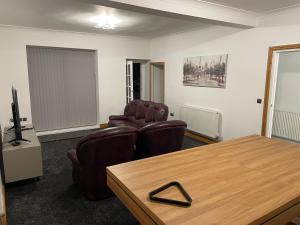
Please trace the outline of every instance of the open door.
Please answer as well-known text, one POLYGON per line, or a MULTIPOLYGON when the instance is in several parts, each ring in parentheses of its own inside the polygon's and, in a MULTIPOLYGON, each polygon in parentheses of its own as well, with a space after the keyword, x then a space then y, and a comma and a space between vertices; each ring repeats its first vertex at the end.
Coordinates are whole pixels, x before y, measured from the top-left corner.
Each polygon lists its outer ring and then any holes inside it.
POLYGON ((165 99, 165 63, 163 62, 151 62, 150 65, 150 100, 156 102, 160 103, 164 103, 165 99))
POLYGON ((133 100, 133 61, 127 61, 126 64, 126 103, 128 103, 133 100))
POLYGON ((272 136, 272 131, 274 114, 274 110, 276 93, 276 88, 278 72, 278 66, 280 54, 278 52, 274 52, 273 58, 273 62, 272 64, 274 65, 272 69, 271 75, 270 86, 269 100, 267 121, 266 134, 265 136, 271 138, 272 136))
POLYGON ((265 94, 264 106, 261 135, 271 138, 282 139, 298 143, 300 143, 300 105, 299 101, 300 95, 299 89, 300 79, 300 68, 299 64, 300 56, 300 45, 296 44, 297 45, 292 45, 276 46, 270 47, 269 51, 268 66, 267 70, 265 94))
POLYGON ((126 103, 128 103, 133 100, 138 99, 147 101, 150 100, 150 94, 149 96, 150 90, 150 86, 149 65, 149 60, 141 59, 126 59, 126 103))

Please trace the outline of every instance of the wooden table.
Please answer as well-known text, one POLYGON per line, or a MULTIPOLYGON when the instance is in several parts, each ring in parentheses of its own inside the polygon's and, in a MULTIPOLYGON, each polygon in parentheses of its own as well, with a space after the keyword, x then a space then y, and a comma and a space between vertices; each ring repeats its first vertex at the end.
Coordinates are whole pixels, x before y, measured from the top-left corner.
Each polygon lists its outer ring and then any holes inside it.
MULTIPOLYGON (((266 138, 258 136, 250 136, 242 138, 159 156, 109 167, 107 169, 107 183, 117 196, 142 224, 197 225, 239 225, 252 224, 281 225, 300 215, 300 145, 266 138), (148 200, 148 193, 154 189, 171 181, 179 181, 191 196, 193 200, 192 207, 186 208, 152 202, 148 200)), ((160 195, 164 197, 180 198, 176 189, 170 189, 160 195)))

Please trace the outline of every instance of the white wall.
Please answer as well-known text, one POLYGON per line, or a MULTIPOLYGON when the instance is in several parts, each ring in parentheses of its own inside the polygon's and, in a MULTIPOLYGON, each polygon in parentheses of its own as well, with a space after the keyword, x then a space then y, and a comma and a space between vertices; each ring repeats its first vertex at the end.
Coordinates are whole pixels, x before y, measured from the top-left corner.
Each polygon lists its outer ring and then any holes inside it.
POLYGON ((276 91, 275 103, 274 107, 279 110, 291 112, 300 112, 300 93, 299 89, 300 83, 300 51, 295 52, 288 52, 280 53, 278 69, 278 74, 277 78, 276 91))
POLYGON ((227 27, 212 27, 202 30, 186 33, 153 39, 151 42, 151 59, 154 61, 165 61, 165 102, 169 107, 171 112, 175 112, 175 118, 179 118, 179 108, 184 104, 191 104, 203 107, 213 108, 219 110, 223 116, 223 135, 224 139, 228 139, 253 134, 259 134, 261 130, 261 122, 262 118, 263 104, 257 104, 255 99, 264 97, 264 90, 268 48, 275 45, 291 44, 300 43, 300 25, 295 26, 267 27, 262 27, 245 30, 227 27), (226 89, 220 89, 200 87, 191 87, 182 85, 183 77, 183 61, 184 57, 216 54, 224 54, 229 53, 227 76, 227 82, 226 89))
POLYGON ((10 106, 11 100, 11 86, 13 85, 18 89, 20 112, 22 117, 28 117, 31 122, 31 113, 26 51, 26 45, 33 45, 59 47, 90 49, 94 49, 98 52, 99 106, 101 123, 107 123, 109 115, 122 113, 126 102, 125 78, 126 58, 149 58, 149 40, 130 37, 123 37, 103 35, 97 35, 81 33, 57 31, 53 31, 25 28, 0 27, 0 122, 3 126, 8 125, 9 118, 11 118, 11 110, 10 106))

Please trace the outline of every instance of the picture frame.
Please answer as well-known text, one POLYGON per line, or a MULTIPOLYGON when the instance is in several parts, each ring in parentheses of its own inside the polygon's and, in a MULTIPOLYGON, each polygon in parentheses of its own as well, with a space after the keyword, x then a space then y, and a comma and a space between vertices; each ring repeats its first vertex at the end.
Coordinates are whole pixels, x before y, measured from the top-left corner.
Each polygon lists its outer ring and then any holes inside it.
POLYGON ((215 88, 226 88, 227 68, 228 54, 220 54, 218 55, 211 55, 192 57, 188 57, 184 59, 183 72, 183 85, 188 86, 208 87, 215 88))

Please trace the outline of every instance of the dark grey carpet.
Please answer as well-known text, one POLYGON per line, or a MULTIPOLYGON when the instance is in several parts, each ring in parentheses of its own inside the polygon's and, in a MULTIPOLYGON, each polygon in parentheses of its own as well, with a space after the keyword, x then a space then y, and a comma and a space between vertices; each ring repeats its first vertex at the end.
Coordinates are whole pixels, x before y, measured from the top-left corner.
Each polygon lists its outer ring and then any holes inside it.
MULTIPOLYGON (((71 165, 66 156, 68 150, 75 147, 80 135, 77 134, 73 136, 63 134, 61 137, 65 140, 61 140, 57 134, 54 138, 48 137, 42 138, 43 166, 44 175, 38 183, 31 180, 19 182, 7 185, 6 189, 8 222, 9 225, 137 225, 138 223, 134 217, 119 200, 115 197, 103 200, 91 202, 87 200, 81 195, 73 184, 71 176, 71 165)), ((188 148, 195 147, 204 144, 185 137, 183 147, 188 148)), ((86 135, 86 132, 81 133, 86 135)))

